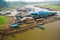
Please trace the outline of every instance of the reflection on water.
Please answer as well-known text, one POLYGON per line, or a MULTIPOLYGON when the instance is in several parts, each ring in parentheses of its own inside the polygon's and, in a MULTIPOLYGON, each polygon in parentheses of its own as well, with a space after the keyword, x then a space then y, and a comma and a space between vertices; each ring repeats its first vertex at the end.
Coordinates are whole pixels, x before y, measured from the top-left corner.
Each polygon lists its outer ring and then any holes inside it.
POLYGON ((15 38, 11 36, 6 37, 6 40, 60 40, 60 21, 54 21, 56 22, 49 23, 45 25, 46 27, 45 28, 47 29, 43 30, 38 28, 36 28, 33 30, 31 30, 21 33, 15 35, 16 37, 15 38))

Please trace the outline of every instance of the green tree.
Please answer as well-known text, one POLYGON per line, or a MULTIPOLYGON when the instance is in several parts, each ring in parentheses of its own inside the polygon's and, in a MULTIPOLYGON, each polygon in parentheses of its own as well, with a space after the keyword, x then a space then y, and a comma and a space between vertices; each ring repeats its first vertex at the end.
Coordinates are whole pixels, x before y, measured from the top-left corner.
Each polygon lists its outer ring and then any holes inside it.
POLYGON ((2 10, 4 8, 8 7, 7 2, 4 0, 0 0, 0 10, 2 10))

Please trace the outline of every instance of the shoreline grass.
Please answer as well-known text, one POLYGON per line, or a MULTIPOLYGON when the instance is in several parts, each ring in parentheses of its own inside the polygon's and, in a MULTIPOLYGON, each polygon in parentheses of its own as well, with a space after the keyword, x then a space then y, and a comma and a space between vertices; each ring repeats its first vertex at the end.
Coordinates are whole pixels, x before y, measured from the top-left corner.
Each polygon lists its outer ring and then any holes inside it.
POLYGON ((48 8, 52 8, 58 10, 60 10, 60 5, 58 4, 50 4, 48 5, 38 5, 38 7, 48 8))

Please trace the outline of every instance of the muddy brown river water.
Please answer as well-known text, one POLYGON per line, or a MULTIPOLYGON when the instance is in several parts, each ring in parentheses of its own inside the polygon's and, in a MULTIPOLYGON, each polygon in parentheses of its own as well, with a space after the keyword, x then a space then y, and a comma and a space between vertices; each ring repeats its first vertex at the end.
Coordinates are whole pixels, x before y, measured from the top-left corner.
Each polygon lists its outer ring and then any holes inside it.
POLYGON ((6 40, 60 40, 60 21, 54 21, 56 22, 49 23, 44 26, 46 26, 45 29, 46 30, 44 30, 37 28, 36 28, 32 30, 28 30, 25 32, 20 33, 16 34, 15 33, 15 37, 9 36, 6 37, 6 40))

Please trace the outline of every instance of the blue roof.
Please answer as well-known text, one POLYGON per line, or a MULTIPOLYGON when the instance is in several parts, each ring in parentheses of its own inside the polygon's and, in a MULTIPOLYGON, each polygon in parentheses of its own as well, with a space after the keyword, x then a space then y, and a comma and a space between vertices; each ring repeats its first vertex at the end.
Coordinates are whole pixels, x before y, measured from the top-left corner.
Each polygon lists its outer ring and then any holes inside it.
POLYGON ((35 14, 45 14, 45 12, 43 11, 38 12, 32 13, 35 14))
POLYGON ((14 28, 18 26, 18 24, 12 24, 12 25, 10 26, 14 28))
POLYGON ((46 13, 42 11, 40 12, 38 13, 40 14, 44 14, 46 13))

